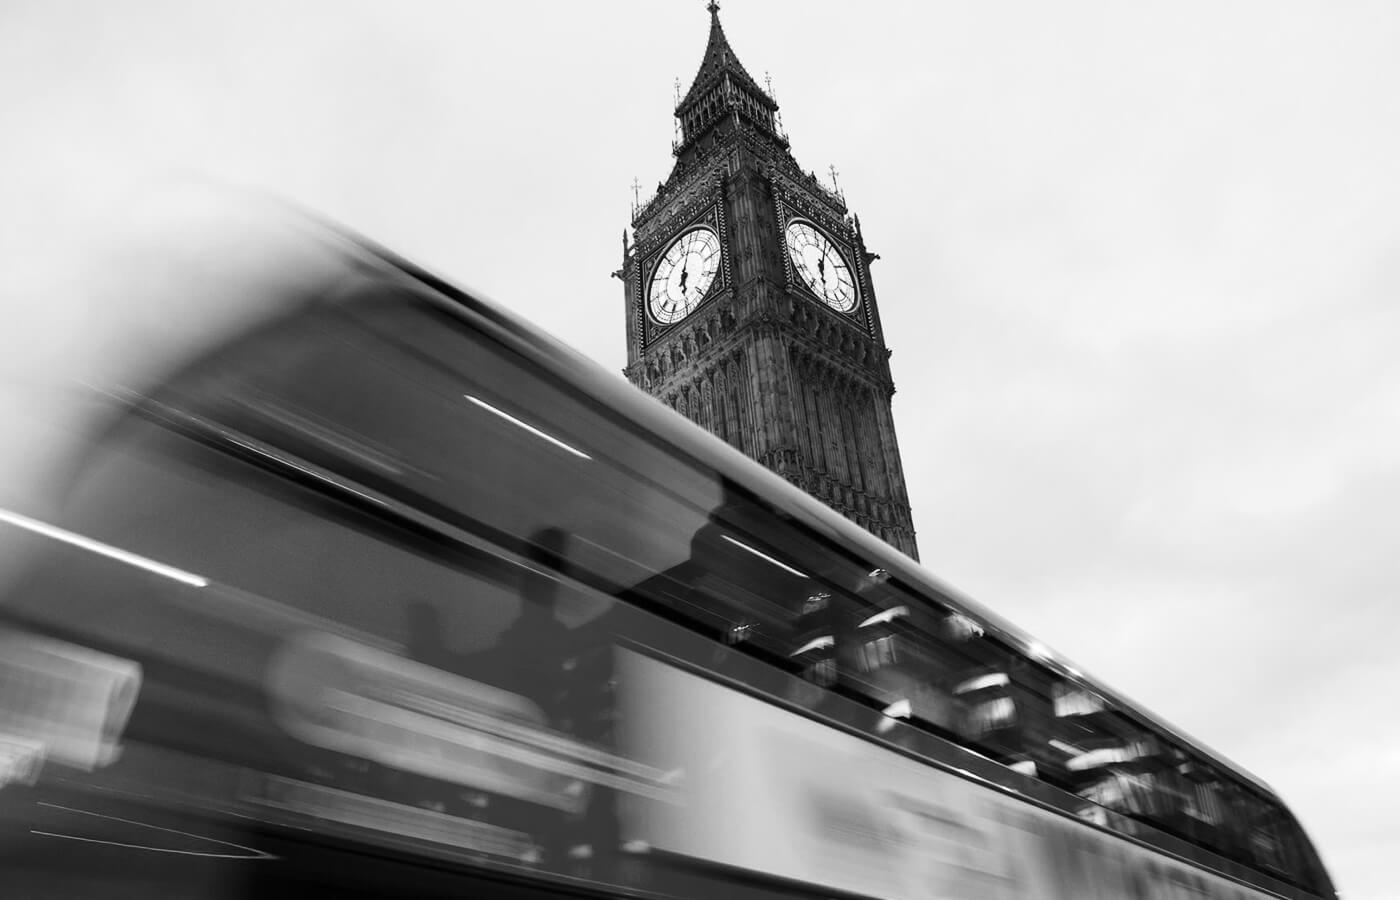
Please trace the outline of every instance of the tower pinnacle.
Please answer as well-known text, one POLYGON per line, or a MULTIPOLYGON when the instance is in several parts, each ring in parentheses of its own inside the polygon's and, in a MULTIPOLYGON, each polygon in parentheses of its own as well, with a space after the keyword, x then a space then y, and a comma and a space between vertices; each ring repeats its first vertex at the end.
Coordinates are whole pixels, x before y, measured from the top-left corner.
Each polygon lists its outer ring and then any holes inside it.
POLYGON ((765 133, 776 136, 774 117, 778 106, 770 94, 760 87, 740 62, 725 34, 718 15, 719 3, 710 0, 707 8, 711 16, 708 40, 700 66, 688 90, 678 101, 675 112, 681 133, 675 148, 677 157, 715 128, 728 128, 742 117, 765 133))

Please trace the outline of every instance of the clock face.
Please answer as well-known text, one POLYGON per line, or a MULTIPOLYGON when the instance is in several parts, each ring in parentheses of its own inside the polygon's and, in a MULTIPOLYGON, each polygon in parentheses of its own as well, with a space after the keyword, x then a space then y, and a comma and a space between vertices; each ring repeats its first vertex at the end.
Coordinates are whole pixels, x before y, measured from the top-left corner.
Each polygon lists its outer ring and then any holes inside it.
POLYGON ((856 308, 858 296, 851 267, 834 243, 823 233, 807 221, 793 220, 786 229, 786 243, 795 271, 806 286, 832 308, 848 314, 856 308))
POLYGON ((691 313, 700 303, 715 280, 720 264, 720 242, 718 236, 709 228, 697 227, 684 233, 669 246, 655 267, 648 290, 648 308, 653 319, 660 324, 668 325, 679 321, 691 313))

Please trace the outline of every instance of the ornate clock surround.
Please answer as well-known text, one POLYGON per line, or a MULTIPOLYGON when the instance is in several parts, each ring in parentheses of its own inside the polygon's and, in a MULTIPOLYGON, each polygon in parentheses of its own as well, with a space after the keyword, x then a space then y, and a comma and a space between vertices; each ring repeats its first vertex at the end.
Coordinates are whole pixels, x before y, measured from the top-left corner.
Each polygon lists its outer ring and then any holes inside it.
POLYGON ((632 306, 635 327, 643 350, 699 314, 732 288, 732 276, 727 222, 717 189, 712 195, 700 198, 700 202, 686 204, 678 209, 675 217, 669 219, 662 228, 655 229, 645 243, 639 242, 635 248, 640 276, 633 280, 634 296, 632 306), (671 323, 658 323, 647 312, 651 278, 662 256, 675 240, 695 227, 707 227, 719 237, 720 263, 714 280, 701 300, 688 314, 671 323))
POLYGON ((853 309, 844 313, 833 309, 808 288, 795 270, 784 241, 782 256, 783 272, 787 289, 800 294, 827 312, 862 328, 865 337, 878 337, 869 301, 870 287, 865 258, 854 230, 846 219, 833 217, 826 209, 808 199, 805 192, 794 191, 778 173, 770 170, 773 187, 776 226, 779 235, 785 235, 788 227, 794 220, 810 222, 824 233, 838 248, 850 265, 857 295, 857 303, 853 309))

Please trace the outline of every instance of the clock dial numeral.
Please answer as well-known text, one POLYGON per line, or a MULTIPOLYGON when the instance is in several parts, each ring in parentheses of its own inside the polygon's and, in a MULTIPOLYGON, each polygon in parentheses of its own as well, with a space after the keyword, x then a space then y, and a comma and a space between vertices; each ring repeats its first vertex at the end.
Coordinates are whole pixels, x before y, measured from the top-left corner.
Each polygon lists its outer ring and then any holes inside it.
POLYGON ((805 286, 831 307, 846 314, 857 308, 858 295, 852 271, 845 258, 832 240, 810 223, 802 220, 795 220, 787 226, 785 239, 794 270, 805 286))
POLYGON ((705 297, 717 276, 720 262, 720 242, 714 231, 704 227, 698 227, 685 232, 668 247, 657 263, 651 278, 648 295, 648 308, 653 320, 662 325, 673 324, 691 313, 705 297))

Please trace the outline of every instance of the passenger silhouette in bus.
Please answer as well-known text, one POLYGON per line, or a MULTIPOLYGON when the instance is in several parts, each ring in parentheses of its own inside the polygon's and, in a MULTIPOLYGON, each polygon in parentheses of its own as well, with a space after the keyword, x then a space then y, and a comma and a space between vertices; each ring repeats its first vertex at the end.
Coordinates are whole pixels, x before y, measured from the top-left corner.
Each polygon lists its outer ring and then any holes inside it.
POLYGON ((532 534, 521 569, 519 586, 520 608, 518 616, 500 635, 493 647, 474 658, 473 667, 485 681, 522 696, 538 705, 552 725, 558 726, 561 693, 567 680, 562 658, 570 637, 570 630, 558 618, 559 584, 555 575, 562 570, 568 535, 559 528, 546 528, 532 534))
MULTIPOLYGON (((522 604, 519 617, 508 627, 491 653, 500 663, 492 667, 503 679, 497 684, 536 703, 544 712, 551 727, 585 743, 611 750, 611 623, 606 615, 574 631, 560 620, 561 576, 571 572, 568 560, 569 535, 559 528, 545 528, 531 536, 520 586, 522 604)), ((598 878, 612 869, 619 842, 615 792, 590 784, 579 812, 562 814, 537 808, 531 831, 543 849, 547 864, 567 866, 598 878)))
MULTIPOLYGON (((566 710, 570 671, 566 667, 572 632, 557 618, 560 586, 557 575, 563 567, 569 535, 557 528, 544 528, 531 535, 519 576, 519 614, 488 649, 465 660, 469 677, 526 699, 539 708, 543 720, 531 723, 534 727, 569 732, 566 710)), ((545 805, 507 797, 493 798, 487 818, 496 824, 527 835, 537 844, 546 865, 554 869, 566 857, 569 814, 545 805)))

